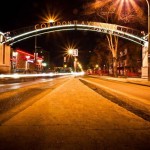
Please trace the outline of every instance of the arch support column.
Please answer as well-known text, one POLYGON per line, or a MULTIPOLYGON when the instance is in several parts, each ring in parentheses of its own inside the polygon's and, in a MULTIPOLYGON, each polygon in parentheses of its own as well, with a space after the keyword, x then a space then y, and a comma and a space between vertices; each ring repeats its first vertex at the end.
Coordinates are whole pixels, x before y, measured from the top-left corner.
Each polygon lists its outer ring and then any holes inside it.
POLYGON ((146 42, 144 46, 142 48, 142 73, 141 77, 147 79, 148 79, 148 43, 146 42))
POLYGON ((0 43, 0 74, 3 73, 10 73, 11 69, 10 55, 11 47, 9 45, 3 44, 0 43))

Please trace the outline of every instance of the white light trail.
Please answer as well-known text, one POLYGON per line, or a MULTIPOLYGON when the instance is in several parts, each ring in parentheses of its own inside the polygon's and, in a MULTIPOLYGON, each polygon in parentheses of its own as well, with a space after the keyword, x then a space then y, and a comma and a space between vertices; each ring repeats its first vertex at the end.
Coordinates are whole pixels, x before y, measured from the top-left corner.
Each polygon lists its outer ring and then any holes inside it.
POLYGON ((13 74, 0 74, 0 79, 9 78, 14 78, 12 79, 21 78, 36 77, 46 77, 61 76, 70 75, 74 75, 79 76, 77 75, 81 76, 79 75, 84 75, 84 72, 74 72, 76 73, 72 72, 70 73, 48 73, 34 74, 15 74, 17 73, 13 74))

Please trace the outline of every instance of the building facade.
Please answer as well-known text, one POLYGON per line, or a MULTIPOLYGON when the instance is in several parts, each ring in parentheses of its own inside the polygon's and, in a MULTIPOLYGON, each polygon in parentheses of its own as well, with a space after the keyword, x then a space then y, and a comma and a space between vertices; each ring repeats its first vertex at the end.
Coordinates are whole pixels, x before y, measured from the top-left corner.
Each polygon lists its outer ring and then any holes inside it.
POLYGON ((16 73, 24 73, 28 72, 26 73, 38 72, 42 71, 42 64, 43 60, 42 58, 29 53, 19 49, 15 49, 17 50, 13 50, 11 54, 11 72, 16 73))

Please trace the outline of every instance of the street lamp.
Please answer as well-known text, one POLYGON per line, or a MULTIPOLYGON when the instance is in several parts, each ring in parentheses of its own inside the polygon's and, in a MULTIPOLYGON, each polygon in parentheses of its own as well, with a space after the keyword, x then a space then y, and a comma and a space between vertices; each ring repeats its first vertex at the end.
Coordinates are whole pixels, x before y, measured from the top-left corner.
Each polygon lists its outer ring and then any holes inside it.
POLYGON ((68 54, 74 57, 74 71, 76 72, 77 63, 77 59, 76 56, 78 56, 78 49, 68 49, 68 54))
POLYGON ((73 49, 69 49, 68 52, 69 55, 73 55, 73 49))
POLYGON ((51 18, 47 21, 50 23, 54 23, 56 21, 52 18, 51 18))
POLYGON ((77 70, 77 58, 75 56, 74 61, 74 72, 78 71, 77 70))
MULTIPOLYGON (((73 54, 73 49, 69 49, 68 48, 67 53, 69 57, 68 59, 69 61, 70 55, 72 58, 73 54)), ((73 65, 71 60, 71 66, 73 69, 73 65)), ((65 56, 64 61, 66 61, 66 57, 65 56)), ((64 64, 65 64, 65 63, 64 62, 64 64)))

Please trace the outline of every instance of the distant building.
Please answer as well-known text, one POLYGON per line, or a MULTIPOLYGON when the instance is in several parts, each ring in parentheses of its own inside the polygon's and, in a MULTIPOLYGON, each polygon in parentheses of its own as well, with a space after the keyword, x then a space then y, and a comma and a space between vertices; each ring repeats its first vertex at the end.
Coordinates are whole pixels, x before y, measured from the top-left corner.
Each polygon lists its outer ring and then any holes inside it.
POLYGON ((34 55, 19 49, 14 50, 12 51, 11 62, 11 68, 12 72, 15 72, 32 71, 30 72, 35 71, 41 71, 42 69, 42 65, 43 59, 37 56, 35 57, 34 55))
POLYGON ((128 50, 126 48, 125 50, 120 52, 118 59, 117 66, 117 71, 118 75, 123 76, 141 76, 141 63, 142 63, 138 56, 137 56, 133 58, 130 57, 134 54, 130 54, 126 51, 128 50))

